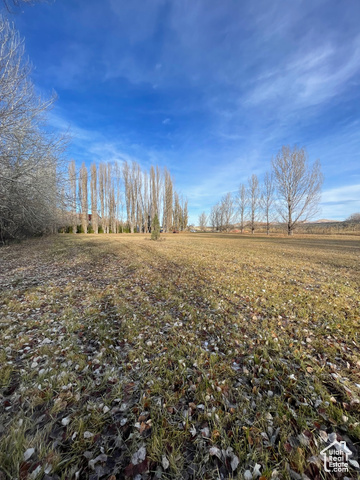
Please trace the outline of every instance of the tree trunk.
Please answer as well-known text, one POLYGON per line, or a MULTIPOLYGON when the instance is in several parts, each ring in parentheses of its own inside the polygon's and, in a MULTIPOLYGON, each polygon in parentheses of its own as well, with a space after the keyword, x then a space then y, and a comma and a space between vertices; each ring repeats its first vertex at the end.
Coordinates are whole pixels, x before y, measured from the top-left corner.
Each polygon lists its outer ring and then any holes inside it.
POLYGON ((292 219, 291 206, 289 202, 288 205, 288 234, 289 236, 292 235, 292 219))

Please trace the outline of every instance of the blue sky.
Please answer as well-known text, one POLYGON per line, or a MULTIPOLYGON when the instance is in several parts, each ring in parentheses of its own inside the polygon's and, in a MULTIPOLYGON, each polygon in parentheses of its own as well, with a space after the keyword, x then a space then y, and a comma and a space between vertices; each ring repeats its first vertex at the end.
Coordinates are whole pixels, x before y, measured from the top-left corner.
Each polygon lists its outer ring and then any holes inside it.
POLYGON ((284 144, 306 146, 310 161, 320 159, 325 179, 319 218, 343 219, 360 209, 360 2, 356 0, 291 0, 221 0, 59 0, 25 7, 12 18, 25 39, 27 52, 34 66, 33 81, 45 95, 55 90, 60 97, 49 118, 52 126, 61 130, 70 126, 74 138, 68 152, 78 163, 134 159, 146 168, 152 164, 167 165, 174 176, 177 189, 188 197, 192 222, 196 222, 199 212, 206 211, 228 191, 236 192, 239 184, 255 173, 261 178, 270 167, 271 159, 284 144))

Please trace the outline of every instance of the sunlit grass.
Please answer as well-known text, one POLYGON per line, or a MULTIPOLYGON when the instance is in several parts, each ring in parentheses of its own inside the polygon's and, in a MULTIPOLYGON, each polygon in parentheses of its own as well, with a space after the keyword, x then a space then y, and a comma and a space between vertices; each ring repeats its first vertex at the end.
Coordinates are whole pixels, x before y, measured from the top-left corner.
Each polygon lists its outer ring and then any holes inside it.
POLYGON ((320 467, 308 463, 324 448, 326 435, 335 432, 353 446, 360 441, 359 416, 360 371, 359 350, 360 287, 359 240, 353 237, 267 237, 202 234, 198 235, 164 235, 165 241, 152 243, 144 235, 65 235, 50 239, 38 239, 2 249, 0 348, 1 423, 5 426, 0 435, 0 464, 8 478, 16 478, 25 471, 31 474, 39 465, 64 478, 79 472, 80 478, 87 478, 99 466, 107 476, 133 477, 146 471, 169 478, 241 478, 245 471, 268 478, 288 478, 297 474, 324 474, 320 467), (146 458, 133 466, 132 461, 141 447, 146 446, 146 458), (36 450, 25 463, 22 455, 29 446, 36 450))

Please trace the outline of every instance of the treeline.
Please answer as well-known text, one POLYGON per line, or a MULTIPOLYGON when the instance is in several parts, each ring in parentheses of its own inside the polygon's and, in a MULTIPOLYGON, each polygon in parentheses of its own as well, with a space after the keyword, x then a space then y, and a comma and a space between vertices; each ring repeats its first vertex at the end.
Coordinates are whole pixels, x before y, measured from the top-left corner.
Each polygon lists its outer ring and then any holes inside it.
POLYGON ((44 100, 36 93, 30 78, 31 68, 25 57, 23 42, 13 25, 6 19, 0 16, 0 241, 4 243, 12 239, 55 231, 57 227, 58 207, 58 195, 60 179, 60 163, 65 145, 64 139, 47 131, 45 114, 51 107, 55 99, 54 94, 50 99, 44 100))
MULTIPOLYGON (((259 221, 265 221, 267 233, 269 234, 271 224, 275 217, 274 200, 274 181, 273 176, 267 173, 262 186, 258 179, 257 175, 253 174, 249 179, 247 184, 240 184, 237 195, 230 192, 223 196, 219 202, 212 207, 209 217, 207 221, 210 225, 213 231, 231 231, 236 223, 242 234, 245 228, 249 228, 253 234, 259 221)), ((204 212, 202 215, 202 223, 204 223, 204 212)))
POLYGON ((200 228, 204 229, 208 223, 214 231, 228 231, 237 224, 242 234, 246 226, 253 234, 259 222, 265 223, 267 235, 270 231, 270 225, 275 222, 286 224, 287 234, 292 235, 295 229, 301 222, 305 222, 317 213, 323 179, 319 160, 309 165, 306 148, 283 146, 271 162, 271 171, 266 173, 261 184, 257 176, 253 173, 246 184, 240 184, 237 194, 228 193, 212 208, 209 217, 204 211, 199 217, 200 228))
POLYGON ((143 170, 137 162, 124 162, 121 166, 116 163, 102 163, 98 166, 92 163, 89 171, 84 163, 78 172, 74 160, 68 167, 68 188, 65 198, 68 206, 63 213, 63 231, 67 223, 67 231, 87 233, 112 233, 133 232, 150 233, 155 216, 162 221, 163 232, 182 231, 186 230, 188 225, 188 201, 175 190, 173 179, 167 168, 161 169, 157 166, 151 166, 150 171, 143 170))

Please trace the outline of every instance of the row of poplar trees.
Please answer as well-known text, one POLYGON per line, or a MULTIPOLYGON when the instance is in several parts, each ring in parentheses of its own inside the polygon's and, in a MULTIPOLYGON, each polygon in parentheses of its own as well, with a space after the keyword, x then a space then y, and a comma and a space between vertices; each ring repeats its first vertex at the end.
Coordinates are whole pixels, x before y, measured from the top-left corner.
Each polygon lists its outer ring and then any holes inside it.
POLYGON ((120 165, 116 163, 108 163, 92 164, 89 170, 85 164, 77 171, 75 161, 71 161, 68 168, 67 221, 73 233, 80 231, 84 233, 119 233, 124 231, 146 233, 150 232, 155 215, 162 221, 162 228, 164 232, 180 231, 186 230, 188 225, 188 201, 175 190, 172 176, 167 168, 161 169, 157 166, 151 166, 150 171, 143 170, 139 164, 134 161, 130 163, 126 161, 120 165))

